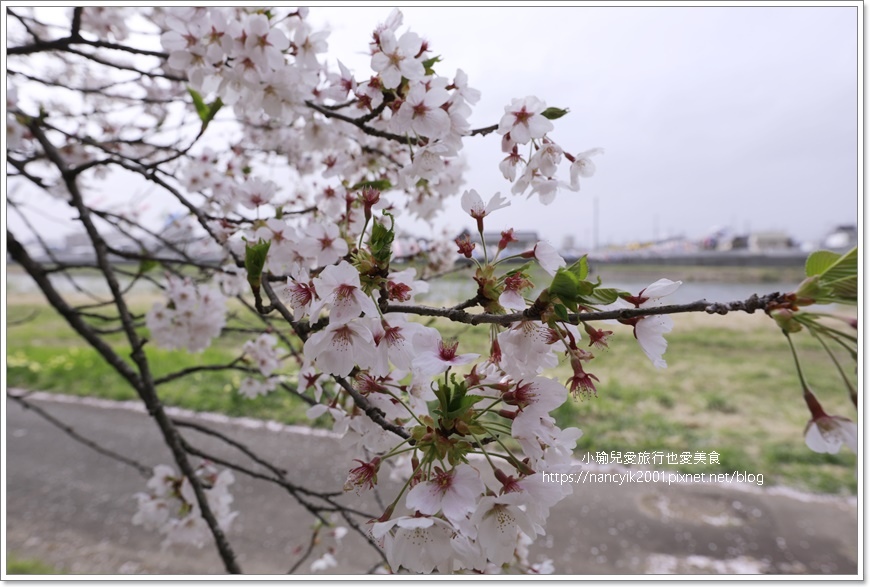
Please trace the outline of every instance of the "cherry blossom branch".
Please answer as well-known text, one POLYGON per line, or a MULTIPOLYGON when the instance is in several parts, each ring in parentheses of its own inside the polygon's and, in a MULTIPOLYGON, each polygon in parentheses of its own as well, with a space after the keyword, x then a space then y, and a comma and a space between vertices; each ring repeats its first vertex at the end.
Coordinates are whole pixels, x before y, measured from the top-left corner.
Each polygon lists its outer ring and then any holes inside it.
MULTIPOLYGON (((765 309, 768 304, 780 301, 783 296, 778 291, 759 297, 756 293, 745 300, 724 303, 701 300, 691 303, 642 308, 631 308, 603 311, 569 314, 569 322, 573 324, 599 320, 625 320, 637 317, 671 314, 703 312, 722 315, 736 311, 750 313, 765 309)), ((539 311, 532 307, 524 311, 507 314, 472 314, 457 306, 450 308, 436 308, 424 306, 413 306, 388 304, 384 312, 414 314, 422 316, 443 317, 455 322, 473 325, 484 324, 496 324, 505 326, 524 320, 538 320, 541 316, 539 311)))
MULTIPOLYGON (((366 519, 372 519, 372 515, 354 509, 334 502, 333 497, 338 493, 318 493, 293 484, 287 481, 282 470, 262 460, 257 461, 274 473, 276 477, 269 477, 245 467, 205 452, 186 443, 185 449, 191 453, 203 458, 254 478, 275 483, 284 488, 310 513, 324 524, 329 525, 329 521, 322 516, 322 512, 338 512, 351 528, 367 541, 386 563, 386 557, 380 547, 371 537, 350 515, 356 515, 366 519), (323 500, 329 506, 322 506, 313 504, 302 498, 299 494, 303 494, 323 500)), ((178 426, 184 426, 195 428, 201 432, 217 437, 246 452, 252 459, 256 458, 247 447, 211 429, 188 422, 178 422, 178 426)))
POLYGON ((92 94, 101 96, 108 99, 128 102, 132 104, 172 104, 175 100, 153 98, 146 96, 127 96, 115 93, 107 93, 106 90, 122 86, 133 84, 140 80, 142 76, 138 76, 134 78, 111 82, 103 86, 91 88, 87 87, 70 87, 68 82, 55 81, 7 68, 7 75, 20 76, 28 80, 36 82, 47 86, 63 88, 72 92, 84 94, 92 94))
POLYGON ((307 560, 313 551, 315 546, 317 543, 317 538, 319 534, 319 527, 312 530, 310 539, 307 547, 305 551, 293 566, 288 570, 286 574, 294 574, 297 569, 307 560))
MULTIPOLYGON (((288 490, 291 494, 295 493, 291 486, 278 478, 269 476, 258 472, 193 446, 187 440, 181 439, 181 446, 186 453, 193 455, 210 462, 244 474, 252 478, 276 483, 288 490)), ((324 523, 328 523, 321 512, 317 508, 294 495, 299 503, 312 515, 324 523)))
MULTIPOLYGON (((72 277, 65 269, 69 266, 59 261, 52 250, 39 232, 35 228, 25 214, 22 213, 17 203, 7 199, 8 205, 12 207, 16 212, 25 225, 36 238, 44 252, 53 263, 58 267, 63 268, 62 274, 74 289, 76 291, 96 301, 100 299, 91 292, 86 290, 72 278, 72 277)), ((54 272, 58 269, 45 269, 46 273, 54 272)))
POLYGON ((373 421, 386 430, 392 432, 404 439, 410 439, 410 433, 402 427, 391 423, 385 420, 385 416, 383 412, 374 406, 343 377, 333 375, 332 377, 353 399, 355 404, 373 421))
MULTIPOLYGON (((32 44, 8 48, 7 55, 30 55, 34 53, 49 51, 62 51, 67 49, 72 45, 85 45, 93 47, 120 51, 138 55, 160 58, 165 61, 169 55, 163 52, 137 48, 101 40, 89 40, 81 36, 81 25, 82 7, 75 7, 73 14, 69 36, 49 41, 42 40, 34 35, 36 40, 32 44)), ((8 12, 23 22, 21 18, 10 10, 8 12)))
MULTIPOLYGON (((276 477, 268 477, 256 472, 245 469, 238 470, 247 474, 252 473, 260 479, 274 482, 289 490, 295 497, 297 493, 309 497, 320 499, 327 503, 329 507, 308 504, 314 509, 320 511, 334 511, 343 508, 352 513, 364 517, 371 517, 371 514, 343 506, 334 502, 334 498, 343 495, 343 491, 335 492, 318 492, 293 483, 286 479, 287 471, 265 460, 244 444, 211 428, 190 421, 172 420, 177 426, 189 428, 218 439, 234 447, 257 463, 273 473, 276 477)), ((208 455, 204 457, 214 461, 213 455, 208 455)), ((238 466, 230 464, 234 467, 238 466)))
POLYGON ((43 293, 50 304, 71 325, 73 329, 95 349, 103 358, 113 368, 136 389, 140 386, 139 377, 133 369, 101 338, 92 329, 81 317, 77 311, 66 303, 50 281, 44 268, 32 258, 11 232, 7 230, 7 249, 13 260, 23 267, 43 293))
MULTIPOLYGON (((116 165, 139 174, 147 180, 156 184, 163 188, 179 201, 197 220, 201 227, 205 230, 215 243, 221 243, 221 239, 216 235, 214 231, 208 223, 208 218, 202 210, 181 194, 181 192, 159 177, 158 178, 156 169, 148 169, 142 166, 135 165, 121 161, 113 161, 116 165)), ((235 263, 239 266, 243 266, 242 260, 235 253, 229 251, 235 263)))
POLYGON ((309 107, 327 117, 336 119, 354 125, 368 135, 387 139, 404 144, 418 145, 418 141, 415 137, 405 136, 376 129, 365 124, 361 118, 355 118, 336 112, 330 110, 312 101, 308 100, 304 103, 309 107))
POLYGON ((485 136, 497 130, 499 126, 498 124, 494 124, 489 126, 471 130, 469 134, 471 136, 477 136, 475 135, 485 136))
MULTIPOLYGON (((84 226, 96 253, 97 264, 103 275, 120 316, 125 333, 132 349, 131 356, 139 372, 130 380, 163 434, 165 440, 182 472, 188 479, 193 490, 202 515, 213 535, 217 548, 227 570, 235 575, 241 573, 236 557, 213 513, 202 485, 182 446, 183 439, 167 415, 158 397, 146 355, 143 350, 146 340, 140 338, 114 271, 109 261, 106 243, 96 228, 76 182, 76 176, 71 173, 57 150, 35 121, 30 121, 28 127, 45 152, 47 157, 58 169, 71 197, 71 203, 79 213, 79 220, 84 226)), ((125 364, 126 370, 133 371, 125 364)))
POLYGON ((193 374, 206 371, 220 371, 233 370, 251 373, 259 373, 258 369, 252 367, 248 367, 237 365, 243 358, 239 357, 227 364, 221 365, 204 365, 189 367, 155 379, 154 383, 158 386, 184 377, 193 374))

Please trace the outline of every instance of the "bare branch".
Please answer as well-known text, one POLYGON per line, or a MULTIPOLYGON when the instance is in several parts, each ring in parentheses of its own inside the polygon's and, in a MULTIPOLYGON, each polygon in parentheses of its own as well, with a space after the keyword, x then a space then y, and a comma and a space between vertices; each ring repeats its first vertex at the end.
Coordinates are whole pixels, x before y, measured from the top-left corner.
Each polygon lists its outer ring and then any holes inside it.
MULTIPOLYGON (((234 553, 216 519, 209 504, 203 487, 182 446, 183 440, 167 415, 157 396, 154 383, 146 355, 143 350, 145 340, 140 338, 133 319, 108 257, 107 244, 96 228, 76 182, 76 176, 72 174, 56 149, 35 121, 31 121, 28 126, 50 160, 58 169, 71 196, 71 202, 76 209, 94 247, 98 265, 110 290, 127 338, 132 349, 131 357, 140 372, 130 380, 158 425, 177 463, 189 481, 196 497, 203 518, 212 532, 217 548, 227 570, 235 574, 242 573, 234 553)), ((89 330, 92 336, 103 345, 106 344, 89 330)), ((127 370, 132 369, 124 363, 127 370)))
POLYGON ((49 414, 41 408, 27 401, 24 396, 14 394, 7 390, 6 396, 20 404, 26 409, 35 413, 62 431, 76 441, 101 454, 131 467, 135 469, 146 479, 150 477, 152 473, 150 468, 132 459, 126 457, 103 447, 79 434, 72 428, 49 414))

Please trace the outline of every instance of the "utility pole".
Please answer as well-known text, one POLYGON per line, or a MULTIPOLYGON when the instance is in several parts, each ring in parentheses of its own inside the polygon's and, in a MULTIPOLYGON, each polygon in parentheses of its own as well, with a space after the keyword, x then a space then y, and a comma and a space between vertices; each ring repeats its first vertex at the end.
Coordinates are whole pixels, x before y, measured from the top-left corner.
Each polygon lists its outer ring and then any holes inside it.
POLYGON ((598 203, 598 197, 594 195, 593 200, 593 251, 597 251, 599 244, 598 236, 599 232, 599 226, 598 203))

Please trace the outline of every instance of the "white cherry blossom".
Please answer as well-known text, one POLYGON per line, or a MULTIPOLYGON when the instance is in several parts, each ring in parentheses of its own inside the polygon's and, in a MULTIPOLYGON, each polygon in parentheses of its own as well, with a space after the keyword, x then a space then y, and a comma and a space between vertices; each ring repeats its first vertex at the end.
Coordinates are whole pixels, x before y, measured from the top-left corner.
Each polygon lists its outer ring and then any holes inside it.
POLYGON ((565 260, 560 256, 555 248, 546 241, 539 241, 535 246, 533 250, 523 254, 524 258, 533 258, 538 261, 542 268, 551 275, 555 275, 558 268, 566 266, 565 260))
POLYGON ((541 114, 546 108, 546 103, 533 96, 529 96, 523 99, 514 99, 510 105, 505 107, 505 114, 500 120, 497 132, 502 135, 510 134, 511 140, 516 143, 525 144, 531 140, 541 138, 547 133, 553 130, 553 124, 541 114))
POLYGON ((673 321, 669 316, 663 315, 658 316, 646 316, 635 324, 634 329, 635 336, 643 351, 654 365, 656 368, 667 368, 667 362, 662 358, 667 349, 667 341, 663 336, 673 330, 673 321))
POLYGON ((409 517, 405 516, 392 519, 386 522, 375 523, 372 529, 372 535, 377 539, 383 539, 385 551, 391 567, 395 573, 401 568, 418 573, 430 573, 437 569, 442 572, 452 572, 455 555, 451 543, 455 531, 449 524, 438 518, 430 517, 409 517), (396 526, 395 534, 389 531, 396 526))
POLYGON ((486 496, 481 499, 471 519, 473 526, 477 528, 477 542, 485 553, 488 560, 496 565, 508 564, 513 558, 519 535, 522 532, 533 538, 536 534, 534 525, 528 516, 520 507, 525 501, 524 496, 514 493, 497 496, 486 496))
POLYGON ((372 318, 367 323, 372 333, 376 349, 375 357, 370 370, 371 374, 378 377, 386 377, 390 372, 390 363, 400 370, 410 370, 414 356, 413 340, 416 335, 424 332, 426 327, 418 323, 408 321, 404 315, 389 315, 382 319, 372 318))
POLYGON ((372 69, 379 73, 384 88, 389 89, 396 88, 403 77, 411 81, 417 81, 423 78, 426 73, 421 59, 417 57, 422 47, 422 40, 416 33, 406 32, 397 40, 392 30, 384 30, 379 35, 378 51, 372 55, 371 64, 372 69))
POLYGON ((461 464, 450 470, 444 471, 436 467, 435 472, 430 480, 418 484, 409 491, 406 498, 406 505, 409 509, 418 511, 423 514, 433 515, 441 511, 448 520, 456 526, 465 520, 466 515, 474 511, 477 500, 485 490, 485 486, 480 477, 480 473, 468 464, 461 464))
POLYGON ((494 211, 510 206, 510 203, 497 192, 485 205, 477 190, 472 189, 464 192, 461 201, 462 209, 473 218, 478 221, 478 226, 482 228, 482 219, 494 211))
POLYGON ((499 366, 508 374, 518 379, 539 374, 545 368, 555 367, 558 361, 553 348, 553 333, 548 327, 538 322, 523 320, 514 324, 506 330, 498 334, 497 339, 501 349, 502 357, 499 366))
POLYGON ((815 452, 834 454, 838 453, 844 444, 854 453, 858 455, 858 427, 856 423, 846 418, 838 416, 829 416, 825 415, 810 420, 805 429, 805 440, 808 447, 815 452))
POLYGON ((572 189, 579 190, 579 181, 580 177, 588 178, 593 176, 597 168, 591 158, 592 157, 604 153, 604 149, 597 148, 579 153, 575 156, 569 171, 570 175, 570 182, 572 189))
POLYGON ((856 423, 846 418, 839 416, 829 416, 824 410, 814 395, 809 389, 805 388, 804 397, 812 416, 805 429, 805 441, 808 447, 815 452, 834 454, 838 453, 844 443, 853 453, 858 454, 858 427, 856 423))
POLYGON ((368 316, 377 316, 377 309, 371 298, 362 291, 358 271, 345 260, 337 265, 332 265, 325 268, 318 278, 313 279, 312 283, 320 299, 312 304, 311 315, 316 317, 324 305, 328 305, 330 310, 329 319, 331 324, 345 323, 357 317, 363 312, 368 316))
POLYGON ((426 378, 443 372, 452 367, 470 363, 480 356, 475 353, 457 354, 459 341, 447 342, 443 341, 440 333, 432 328, 426 328, 425 330, 414 335, 413 343, 416 355, 412 363, 412 369, 417 376, 426 378))
POLYGON ((435 140, 445 137, 449 132, 451 127, 449 115, 441 108, 449 99, 449 93, 442 88, 428 88, 423 84, 418 84, 413 86, 396 114, 390 121, 390 126, 393 131, 399 134, 409 133, 427 137, 435 140))
POLYGON ((364 326, 357 322, 331 322, 324 330, 313 333, 304 344, 303 351, 304 357, 324 372, 339 376, 347 376, 356 365, 366 369, 375 362, 374 342, 370 331, 364 326))
MULTIPOLYGON (((667 315, 654 315, 650 316, 633 318, 622 322, 633 326, 636 339, 644 352, 657 368, 666 368, 668 363, 662 358, 667 348, 667 340, 663 337, 673 329, 673 320, 667 315)), ((617 305, 621 307, 632 306, 639 308, 645 308, 658 306, 662 304, 662 298, 673 293, 678 289, 682 282, 662 278, 642 290, 635 296, 629 296, 618 300, 617 305)))

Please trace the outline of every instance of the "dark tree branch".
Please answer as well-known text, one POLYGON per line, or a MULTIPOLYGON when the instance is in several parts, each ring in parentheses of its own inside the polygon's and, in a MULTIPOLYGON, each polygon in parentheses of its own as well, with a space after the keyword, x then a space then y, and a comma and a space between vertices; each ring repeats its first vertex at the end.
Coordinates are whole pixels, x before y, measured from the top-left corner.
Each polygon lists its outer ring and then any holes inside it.
MULTIPOLYGON (((52 262, 58 265, 62 265, 46 242, 27 217, 20 209, 17 203, 7 200, 7 203, 14 209, 26 226, 36 238, 45 253, 52 262)), ((91 292, 86 290, 67 272, 63 270, 62 274, 74 289, 76 291, 96 301, 101 299, 91 292)), ((44 270, 46 274, 54 272, 53 268, 44 270)))
POLYGON ((251 373, 260 373, 259 369, 251 367, 241 366, 237 364, 241 361, 240 357, 227 364, 223 365, 205 365, 189 367, 166 375, 155 379, 154 384, 158 386, 192 374, 207 371, 218 371, 233 370, 251 373))
MULTIPOLYGON (((569 322, 573 324, 599 320, 626 320, 637 317, 671 314, 701 312, 723 315, 735 311, 750 313, 765 309, 768 304, 777 302, 782 297, 780 293, 775 292, 761 297, 755 294, 746 300, 721 303, 702 300, 686 304, 681 304, 642 308, 630 308, 597 312, 589 312, 569 315, 569 322)), ((470 314, 461 308, 462 304, 451 308, 435 308, 424 306, 409 306, 389 304, 384 312, 405 313, 446 318, 452 321, 471 325, 486 324, 495 324, 506 326, 524 320, 538 320, 541 316, 532 307, 524 311, 508 314, 470 314)))
POLYGON ((81 22, 83 10, 83 7, 74 7, 69 38, 80 39, 81 22))
POLYGON ((353 118, 337 112, 332 111, 312 101, 308 100, 304 103, 309 107, 329 118, 333 118, 354 125, 368 135, 387 139, 404 144, 416 145, 418 142, 415 137, 404 136, 376 129, 369 126, 362 120, 366 117, 360 118, 353 118))
POLYGON ((477 136, 475 135, 485 136, 497 130, 499 125, 495 124, 490 126, 475 129, 470 132, 470 136, 477 136))
POLYGON ((101 454, 131 467, 135 469, 146 479, 151 477, 152 473, 151 469, 134 460, 123 456, 115 452, 105 448, 79 434, 72 428, 49 414, 41 408, 27 401, 24 396, 14 394, 7 390, 6 396, 20 404, 26 409, 35 413, 62 431, 76 441, 101 454))
POLYGON ((87 341, 103 358, 111 366, 135 389, 139 389, 141 385, 138 374, 101 338, 94 331, 82 318, 76 310, 69 306, 57 291, 49 280, 45 271, 41 265, 32 259, 24 247, 20 244, 12 233, 7 230, 7 242, 8 252, 17 263, 23 267, 35 282, 50 303, 83 339, 87 341))
POLYGON ((374 406, 343 377, 333 375, 332 378, 353 398, 354 402, 369 418, 380 426, 385 430, 389 431, 404 439, 410 439, 410 434, 402 427, 387 421, 383 412, 374 406))
POLYGON ((313 530, 306 550, 299 559, 287 572, 287 574, 294 574, 297 569, 308 559, 317 543, 317 538, 319 534, 319 527, 313 530))
POLYGON ((136 326, 110 262, 106 242, 96 228, 76 182, 76 176, 71 173, 55 147, 34 120, 28 125, 31 132, 42 147, 50 161, 57 167, 71 196, 71 202, 79 213, 79 217, 95 249, 98 265, 110 290, 127 338, 132 349, 131 356, 140 373, 132 381, 136 382, 135 388, 163 434, 164 438, 183 474, 188 478, 197 500, 201 514, 211 531, 220 555, 228 572, 236 574, 242 573, 234 553, 212 511, 203 487, 183 447, 183 439, 167 415, 158 398, 147 358, 143 349, 145 340, 140 338, 136 330, 136 326))

